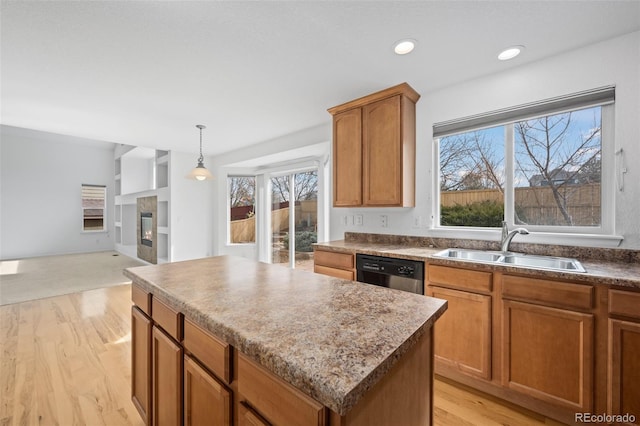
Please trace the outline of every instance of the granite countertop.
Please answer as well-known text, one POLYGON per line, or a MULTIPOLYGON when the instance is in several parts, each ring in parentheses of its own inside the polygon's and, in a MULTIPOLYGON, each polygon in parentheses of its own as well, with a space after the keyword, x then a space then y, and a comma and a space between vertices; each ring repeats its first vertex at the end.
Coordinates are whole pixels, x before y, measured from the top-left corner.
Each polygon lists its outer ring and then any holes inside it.
POLYGON ((557 271, 522 267, 510 265, 482 263, 456 259, 448 259, 432 256, 444 248, 419 247, 407 245, 390 243, 379 243, 364 241, 350 241, 340 240, 323 243, 318 243, 314 245, 325 250, 346 253, 358 253, 423 261, 427 261, 431 264, 472 267, 484 270, 497 270, 507 272, 517 272, 518 274, 567 280, 589 284, 607 285, 640 289, 640 262, 617 262, 606 260, 578 259, 585 269, 587 273, 564 271, 557 271))
POLYGON ((230 256, 222 256, 196 260, 125 269, 124 274, 153 295, 198 324, 340 415, 346 414, 358 401, 434 323, 446 309, 446 301, 401 291, 397 291, 230 256))

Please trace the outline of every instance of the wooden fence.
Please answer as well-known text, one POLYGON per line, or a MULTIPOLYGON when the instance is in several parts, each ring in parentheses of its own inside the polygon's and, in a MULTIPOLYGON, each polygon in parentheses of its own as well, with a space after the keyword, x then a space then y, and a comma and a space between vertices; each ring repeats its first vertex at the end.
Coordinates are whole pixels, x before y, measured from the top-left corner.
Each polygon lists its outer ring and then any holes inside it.
MULTIPOLYGON (((256 219, 254 215, 250 218, 230 221, 230 243, 240 243, 255 242, 255 237, 256 219)), ((314 227, 317 222, 317 200, 301 201, 295 208, 296 228, 300 229, 305 228, 314 227)), ((289 232, 289 207, 271 211, 271 229, 275 232, 289 232)))
MULTIPOLYGON (((515 189, 515 203, 517 212, 524 222, 532 224, 564 224, 565 222, 554 198, 551 188, 542 186, 540 187, 524 187, 515 189)), ((561 189, 562 196, 567 198, 567 209, 575 226, 590 226, 599 225, 601 221, 601 206, 600 183, 579 185, 568 185, 561 189)), ((480 190, 450 191, 440 193, 441 206, 448 207, 459 205, 467 205, 484 201, 504 202, 503 194, 499 190, 490 189, 480 190)))

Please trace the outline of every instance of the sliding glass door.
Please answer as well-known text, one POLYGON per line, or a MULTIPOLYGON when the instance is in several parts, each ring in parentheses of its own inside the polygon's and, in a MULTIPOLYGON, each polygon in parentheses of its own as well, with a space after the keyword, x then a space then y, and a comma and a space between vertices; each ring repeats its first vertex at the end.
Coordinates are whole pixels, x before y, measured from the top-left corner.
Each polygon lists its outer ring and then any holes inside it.
POLYGON ((294 173, 272 176, 270 180, 271 210, 270 230, 271 240, 271 262, 294 268, 313 270, 313 243, 317 242, 318 222, 318 173, 316 169, 294 173))

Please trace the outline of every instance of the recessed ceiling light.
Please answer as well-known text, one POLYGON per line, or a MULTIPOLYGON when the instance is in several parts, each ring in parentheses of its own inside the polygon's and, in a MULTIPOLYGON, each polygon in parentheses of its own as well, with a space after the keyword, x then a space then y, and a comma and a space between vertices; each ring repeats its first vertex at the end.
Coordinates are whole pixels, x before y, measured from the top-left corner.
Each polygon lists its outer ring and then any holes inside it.
POLYGON ((409 53, 414 50, 416 43, 416 41, 412 39, 402 39, 404 40, 400 40, 394 44, 394 52, 399 55, 404 55, 409 53))
POLYGON ((503 61, 506 60, 512 59, 519 55, 524 48, 524 46, 520 45, 515 45, 517 46, 512 46, 504 50, 498 55, 498 59, 503 61))

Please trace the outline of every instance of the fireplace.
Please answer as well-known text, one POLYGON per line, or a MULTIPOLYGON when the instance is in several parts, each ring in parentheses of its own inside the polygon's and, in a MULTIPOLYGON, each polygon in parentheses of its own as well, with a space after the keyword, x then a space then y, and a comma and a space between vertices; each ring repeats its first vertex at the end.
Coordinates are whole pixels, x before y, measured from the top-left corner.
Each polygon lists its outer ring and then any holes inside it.
POLYGON ((141 244, 149 247, 153 247, 153 214, 150 212, 141 212, 140 215, 141 244))

